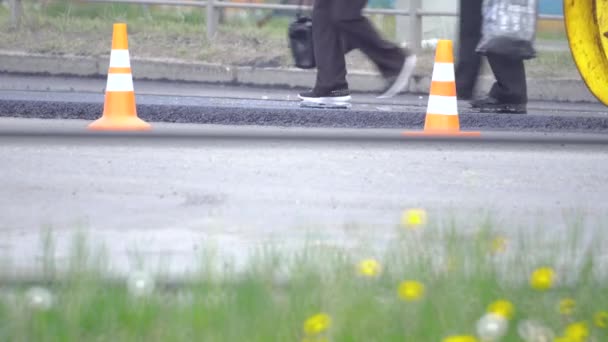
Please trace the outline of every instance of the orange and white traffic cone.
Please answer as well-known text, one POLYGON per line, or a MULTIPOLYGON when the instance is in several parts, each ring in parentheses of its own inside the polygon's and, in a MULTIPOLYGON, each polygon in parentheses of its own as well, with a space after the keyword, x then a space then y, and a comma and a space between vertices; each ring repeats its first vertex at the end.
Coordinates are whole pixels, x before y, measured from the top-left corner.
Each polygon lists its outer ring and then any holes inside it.
POLYGON ((137 115, 134 89, 128 48, 127 25, 122 23, 118 23, 113 26, 112 48, 106 88, 105 93, 104 108, 102 117, 89 125, 87 129, 94 130, 138 131, 151 129, 151 125, 140 119, 137 115))
POLYGON ((479 136, 481 132, 464 132, 460 130, 454 66, 453 45, 451 40, 440 40, 437 45, 436 52, 426 116, 425 121, 424 131, 420 132, 406 132, 405 135, 430 135, 453 136, 479 136))

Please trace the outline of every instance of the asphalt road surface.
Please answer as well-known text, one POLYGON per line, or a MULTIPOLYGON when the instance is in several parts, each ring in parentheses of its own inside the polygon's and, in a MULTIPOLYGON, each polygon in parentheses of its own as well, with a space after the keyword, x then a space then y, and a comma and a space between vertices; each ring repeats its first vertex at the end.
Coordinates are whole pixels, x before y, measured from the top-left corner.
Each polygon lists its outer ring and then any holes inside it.
MULTIPOLYGON (((396 134, 400 131, 316 130, 319 134, 351 135, 356 138, 345 141, 292 140, 286 136, 312 132, 302 128, 236 127, 154 123, 155 131, 168 137, 153 139, 89 137, 78 136, 89 121, 63 120, 0 119, 0 129, 9 132, 47 132, 34 138, 0 137, 0 255, 12 269, 22 273, 35 272, 40 265, 42 232, 51 228, 56 240, 56 258, 65 261, 75 231, 84 230, 93 246, 105 245, 114 271, 125 272, 139 266, 142 259, 151 269, 163 265, 167 272, 176 275, 193 268, 199 254, 214 245, 219 255, 243 263, 254 248, 267 244, 292 249, 306 241, 330 245, 366 244, 379 247, 394 238, 402 210, 417 207, 428 209, 432 224, 442 225, 453 218, 464 233, 476 228, 489 213, 497 229, 506 233, 530 232, 555 238, 565 234, 566 228, 576 224, 591 231, 603 229, 608 207, 608 151, 603 134, 593 143, 542 143, 521 134, 507 134, 509 142, 484 141, 460 143, 436 141, 402 142, 391 140, 380 142, 356 136, 396 134), (196 139, 209 131, 243 135, 241 139, 196 139), (255 134, 284 136, 263 140, 246 138, 255 134), (188 139, 176 139, 174 132, 187 132, 193 136, 188 139)), ((564 141, 581 135, 543 134, 564 141)))
MULTIPOLYGON (((402 95, 390 100, 377 100, 373 94, 354 94, 354 107, 348 110, 334 110, 304 109, 299 107, 297 97, 298 90, 253 88, 168 82, 136 81, 138 115, 148 121, 159 122, 285 127, 381 128, 420 129, 424 123, 428 97, 419 95, 402 95)), ((14 117, 93 120, 100 116, 103 106, 105 79, 29 76, 0 74, 0 117, 14 117)), ((608 133, 608 109, 599 103, 587 104, 536 102, 529 103, 529 115, 506 115, 476 112, 465 102, 459 102, 460 124, 466 130, 544 132, 585 132, 608 133)))

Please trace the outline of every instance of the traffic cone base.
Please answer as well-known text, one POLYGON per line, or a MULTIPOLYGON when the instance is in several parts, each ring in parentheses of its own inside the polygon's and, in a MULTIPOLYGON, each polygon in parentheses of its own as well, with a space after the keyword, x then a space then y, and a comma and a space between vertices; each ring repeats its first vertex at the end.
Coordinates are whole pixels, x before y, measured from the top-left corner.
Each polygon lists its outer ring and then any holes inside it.
POLYGON ((461 131, 458 129, 459 125, 459 117, 456 115, 447 115, 427 114, 426 117, 425 130, 420 132, 406 132, 402 135, 409 136, 464 136, 469 137, 480 136, 480 132, 473 132, 461 131), (438 129, 439 127, 443 127, 443 129, 438 129))
POLYGON ((88 128, 92 130, 121 131, 145 131, 151 129, 151 125, 139 118, 135 117, 126 117, 114 118, 102 117, 89 125, 88 128))
POLYGON ((139 131, 151 129, 151 125, 137 117, 135 96, 132 77, 128 47, 127 29, 126 24, 114 24, 112 42, 112 47, 105 94, 103 114, 101 118, 88 125, 88 129, 92 130, 139 131))
POLYGON ((414 132, 403 132, 403 136, 413 137, 420 136, 426 136, 431 137, 429 136, 442 137, 478 137, 482 134, 480 132, 460 131, 454 131, 432 130, 424 130, 426 131, 414 132))
POLYGON ((448 40, 440 40, 437 46, 430 90, 424 128, 423 132, 404 132, 403 135, 408 136, 462 136, 471 137, 480 136, 480 132, 466 132, 460 131, 457 96, 456 90, 452 41, 448 40))

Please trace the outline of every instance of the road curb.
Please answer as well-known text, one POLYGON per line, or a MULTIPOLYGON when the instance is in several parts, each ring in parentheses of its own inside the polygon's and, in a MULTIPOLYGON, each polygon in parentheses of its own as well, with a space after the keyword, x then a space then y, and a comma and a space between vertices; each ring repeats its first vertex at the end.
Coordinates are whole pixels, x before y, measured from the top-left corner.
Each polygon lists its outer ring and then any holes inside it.
MULTIPOLYGON (((262 86, 273 87, 306 88, 311 86, 315 79, 315 72, 288 68, 261 68, 242 66, 228 66, 217 64, 166 59, 141 58, 131 57, 134 80, 158 80, 262 86)), ((10 51, 0 51, 0 72, 10 73, 94 77, 106 77, 109 60, 108 56, 88 57, 84 56, 35 54, 10 51)), ((596 103, 597 99, 592 95, 581 79, 549 78, 545 79, 528 79, 528 92, 530 100, 570 102, 585 102, 596 103)), ((348 78, 351 90, 355 92, 372 92, 380 90, 383 86, 382 79, 375 73, 353 71, 349 73, 348 78)), ((428 94, 431 80, 429 75, 415 75, 410 83, 409 92, 419 94, 428 94)), ((480 96, 482 91, 490 88, 493 82, 492 77, 482 77, 479 82, 480 96)))

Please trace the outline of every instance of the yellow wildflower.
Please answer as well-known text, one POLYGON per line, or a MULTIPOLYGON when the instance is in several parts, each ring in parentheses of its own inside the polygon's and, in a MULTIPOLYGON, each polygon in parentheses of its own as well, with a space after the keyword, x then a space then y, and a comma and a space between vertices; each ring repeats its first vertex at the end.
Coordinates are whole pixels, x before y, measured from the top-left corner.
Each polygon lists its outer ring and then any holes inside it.
POLYGON ((425 292, 425 288, 423 284, 417 281, 404 281, 399 284, 398 290, 398 295, 402 300, 409 301, 414 301, 418 300, 423 297, 425 292))
POLYGON ((378 261, 377 261, 373 259, 367 259, 362 261, 361 261, 358 266, 358 271, 359 275, 369 277, 375 277, 379 275, 381 271, 381 266, 378 261))
POLYGON ((444 338, 442 342, 475 342, 479 341, 473 336, 467 335, 464 335, 460 336, 452 336, 444 338))
POLYGON ((497 254, 502 253, 506 251, 508 241, 505 237, 501 236, 498 236, 492 240, 490 249, 493 254, 497 254))
POLYGON ((423 209, 410 209, 403 212, 401 219, 401 224, 404 228, 411 229, 416 229, 426 224, 427 220, 427 212, 423 209))
POLYGON ((487 310, 489 312, 487 313, 492 313, 500 316, 506 319, 510 319, 513 317, 515 309, 513 305, 510 301, 504 300, 499 300, 490 304, 487 310))
POLYGON ((585 322, 576 322, 578 323, 573 323, 567 326, 565 330, 564 337, 572 341, 581 342, 586 340, 589 335, 589 330, 585 322))
POLYGON ((545 290, 549 289, 554 285, 555 279, 555 273, 553 269, 546 267, 542 267, 544 268, 539 268, 535 270, 532 274, 530 278, 530 284, 532 288, 539 290, 545 290))
POLYGON ((559 301, 559 312, 563 315, 572 315, 576 306, 576 303, 574 299, 570 298, 565 298, 559 301))
POLYGON ((608 328, 608 312, 602 311, 601 312, 597 312, 594 316, 594 323, 597 327, 602 328, 608 328))
POLYGON ((327 314, 323 313, 319 313, 307 319, 304 324, 304 332, 310 336, 317 335, 324 332, 328 330, 331 324, 331 317, 327 314))

